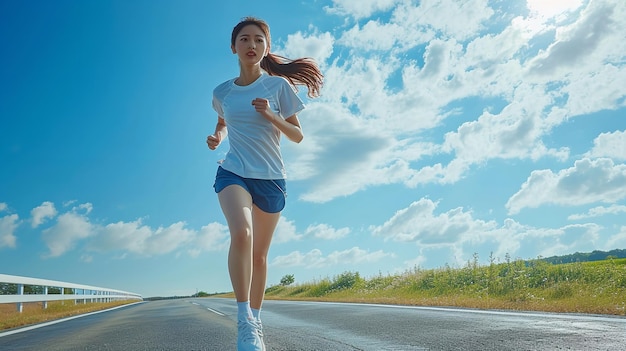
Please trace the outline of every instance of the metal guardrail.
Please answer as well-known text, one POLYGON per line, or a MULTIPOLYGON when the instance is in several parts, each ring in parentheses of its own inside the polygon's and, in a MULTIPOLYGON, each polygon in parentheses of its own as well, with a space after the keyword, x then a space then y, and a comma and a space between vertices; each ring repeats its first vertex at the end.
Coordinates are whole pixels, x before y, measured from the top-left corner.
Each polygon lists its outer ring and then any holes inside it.
POLYGON ((92 286, 65 282, 25 277, 0 274, 0 284, 13 284, 17 286, 17 294, 0 294, 0 303, 16 303, 18 312, 22 312, 23 308, 23 303, 34 302, 43 302, 43 308, 47 308, 47 302, 52 301, 74 300, 76 304, 80 301, 86 302, 109 302, 117 300, 143 300, 142 296, 138 294, 124 291, 92 286), (29 294, 25 294, 24 286, 38 287, 44 293, 29 294), (59 293, 49 293, 49 288, 53 288, 58 289, 59 293), (66 289, 70 289, 71 293, 65 293, 66 289))

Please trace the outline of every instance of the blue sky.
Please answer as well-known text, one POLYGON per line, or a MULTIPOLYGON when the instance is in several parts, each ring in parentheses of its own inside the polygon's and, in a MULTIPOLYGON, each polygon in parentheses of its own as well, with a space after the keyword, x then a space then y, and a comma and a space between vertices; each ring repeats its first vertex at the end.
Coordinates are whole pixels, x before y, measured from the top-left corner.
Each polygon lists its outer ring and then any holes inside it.
POLYGON ((0 273, 74 282, 131 291, 147 296, 188 294, 231 290, 227 269, 228 230, 212 187, 217 162, 227 152, 227 143, 210 152, 204 141, 213 130, 217 117, 211 107, 212 90, 217 84, 238 75, 237 57, 229 49, 231 28, 245 15, 261 16, 272 26, 272 51, 290 57, 314 57, 326 75, 321 99, 304 99, 307 107, 299 116, 306 136, 301 145, 282 140, 288 175, 288 202, 270 250, 268 285, 277 284, 285 274, 294 274, 297 282, 308 282, 355 270, 365 277, 402 272, 414 268, 462 267, 476 253, 485 265, 490 255, 525 259, 580 252, 626 248, 626 45, 626 3, 620 0, 412 1, 391 0, 269 1, 43 1, 0 1, 0 119, 0 273))

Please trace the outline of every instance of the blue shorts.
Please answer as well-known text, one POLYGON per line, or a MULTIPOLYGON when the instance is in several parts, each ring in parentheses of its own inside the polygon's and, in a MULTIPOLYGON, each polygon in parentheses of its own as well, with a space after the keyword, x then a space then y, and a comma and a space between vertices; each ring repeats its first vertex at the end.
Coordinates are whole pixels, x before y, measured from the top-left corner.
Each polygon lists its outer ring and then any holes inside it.
POLYGON ((218 193, 228 186, 236 184, 242 187, 251 195, 253 204, 263 211, 269 213, 276 213, 282 211, 285 206, 287 193, 286 192, 286 181, 283 179, 277 179, 271 180, 261 179, 245 178, 226 170, 218 166, 214 187, 216 193, 218 193))

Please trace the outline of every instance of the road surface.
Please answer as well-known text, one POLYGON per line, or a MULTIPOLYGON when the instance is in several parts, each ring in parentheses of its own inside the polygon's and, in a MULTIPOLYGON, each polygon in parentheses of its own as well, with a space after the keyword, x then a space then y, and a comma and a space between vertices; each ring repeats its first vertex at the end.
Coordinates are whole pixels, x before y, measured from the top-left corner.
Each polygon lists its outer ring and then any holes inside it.
MULTIPOLYGON (((626 350, 626 317, 508 312, 458 309, 352 304, 276 301, 266 301, 261 315, 265 326, 265 338, 268 351, 324 351, 365 350, 369 351, 458 350, 626 350)), ((189 299, 152 301, 74 319, 22 332, 0 332, 0 350, 97 351, 171 350, 176 351, 211 350, 222 351, 235 350, 236 326, 236 307, 233 300, 216 298, 189 299)))

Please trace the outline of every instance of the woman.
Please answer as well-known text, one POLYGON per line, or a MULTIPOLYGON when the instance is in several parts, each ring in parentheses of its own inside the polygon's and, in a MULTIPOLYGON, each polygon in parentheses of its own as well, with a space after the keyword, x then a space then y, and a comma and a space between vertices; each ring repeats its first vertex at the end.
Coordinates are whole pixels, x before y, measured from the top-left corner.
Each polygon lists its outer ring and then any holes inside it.
POLYGON ((214 187, 229 228, 231 240, 228 258, 229 273, 238 306, 238 350, 264 350, 262 327, 259 316, 264 297, 267 270, 266 259, 273 234, 285 204, 286 190, 286 174, 280 150, 281 133, 298 144, 304 137, 297 115, 305 106, 294 91, 295 85, 306 85, 309 97, 319 97, 323 76, 315 63, 307 58, 292 60, 271 53, 270 29, 265 21, 248 16, 234 27, 231 37, 231 51, 238 56, 240 72, 238 77, 227 81, 216 87, 213 93, 213 107, 219 116, 214 134, 207 136, 207 146, 214 151, 228 134, 230 149, 218 169, 214 187))

